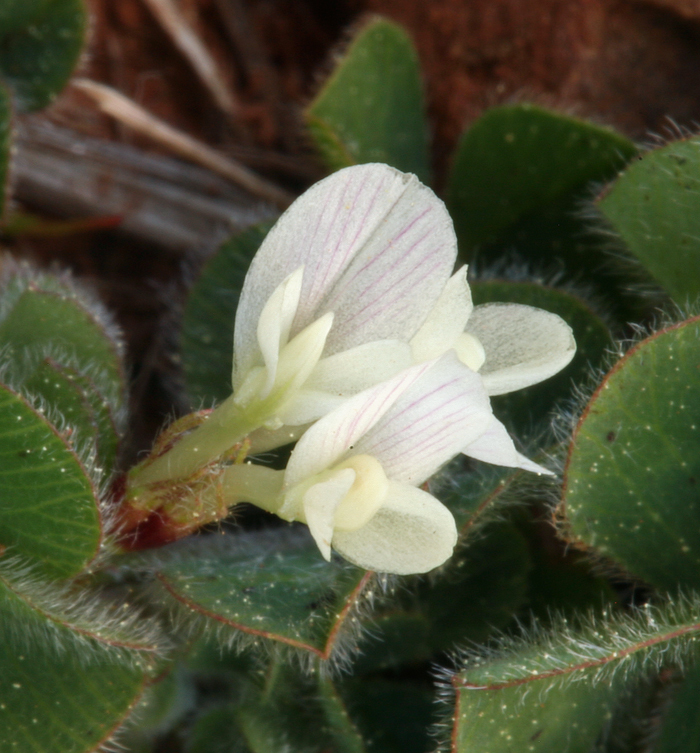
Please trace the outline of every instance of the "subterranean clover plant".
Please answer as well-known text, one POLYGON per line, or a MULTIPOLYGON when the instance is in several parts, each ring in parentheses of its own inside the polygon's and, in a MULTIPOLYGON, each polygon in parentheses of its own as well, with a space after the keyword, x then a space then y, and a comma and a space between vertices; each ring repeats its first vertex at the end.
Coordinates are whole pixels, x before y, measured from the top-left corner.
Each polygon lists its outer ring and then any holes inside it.
MULTIPOLYGON (((166 427, 144 459, 124 468, 120 447, 129 423, 123 344, 107 310, 73 278, 4 259, 0 304, 0 753, 87 753, 119 746, 134 753, 328 753, 522 753, 666 753, 696 750, 700 611, 700 316, 700 140, 691 136, 643 153, 618 133, 526 104, 492 108, 466 130, 455 153, 443 203, 430 188, 420 75, 412 43, 398 26, 376 16, 360 27, 304 116, 330 174, 301 195, 273 225, 253 226, 222 245, 193 282, 183 311, 180 339, 184 384, 194 410, 166 427)), ((45 105, 64 83, 79 53, 87 16, 80 0, 0 4, 0 173, 5 176, 11 152, 10 115, 45 105)))

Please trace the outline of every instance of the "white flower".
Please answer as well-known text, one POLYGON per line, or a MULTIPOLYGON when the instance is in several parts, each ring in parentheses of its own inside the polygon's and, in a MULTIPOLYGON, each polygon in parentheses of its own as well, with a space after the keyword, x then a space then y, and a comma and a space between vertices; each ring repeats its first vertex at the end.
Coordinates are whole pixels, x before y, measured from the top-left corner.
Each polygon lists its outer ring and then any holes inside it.
MULTIPOLYGON (((402 574, 425 572, 442 564, 451 554, 458 537, 451 512, 428 492, 418 488, 446 462, 466 448, 478 445, 494 424, 490 403, 479 376, 462 364, 452 350, 437 360, 415 365, 383 383, 357 394, 316 422, 299 440, 283 473, 258 466, 231 466, 224 474, 222 489, 228 503, 246 498, 288 520, 299 520, 307 524, 325 559, 330 559, 331 547, 352 562, 367 569, 402 574)), ((504 444, 509 445, 514 465, 528 465, 530 470, 544 471, 518 454, 505 431, 494 439, 502 456, 504 444)))
MULTIPOLYGON (((473 308, 465 268, 451 276, 456 256, 456 242, 452 222, 442 201, 415 177, 381 164, 365 164, 340 170, 308 189, 277 221, 253 259, 240 296, 234 331, 233 394, 201 425, 165 453, 144 463, 129 475, 133 486, 189 477, 227 453, 235 445, 248 437, 254 454, 298 439, 310 424, 342 405, 348 398, 401 372, 412 364, 432 360, 453 349, 464 364, 478 372, 489 394, 498 394, 538 382, 563 368, 576 349, 570 328, 557 316, 529 307, 499 303, 473 308)), ((496 463, 533 467, 515 451, 504 427, 494 418, 480 443, 470 445, 468 454, 496 463)))
POLYGON ((306 425, 336 407, 344 398, 392 376, 412 364, 409 342, 436 303, 452 271, 457 252, 453 226, 444 204, 416 178, 382 164, 367 164, 340 170, 311 188, 288 209, 267 236, 252 263, 243 287, 235 322, 233 383, 238 405, 265 415, 267 429, 306 425), (296 344, 303 337, 303 348, 296 344))

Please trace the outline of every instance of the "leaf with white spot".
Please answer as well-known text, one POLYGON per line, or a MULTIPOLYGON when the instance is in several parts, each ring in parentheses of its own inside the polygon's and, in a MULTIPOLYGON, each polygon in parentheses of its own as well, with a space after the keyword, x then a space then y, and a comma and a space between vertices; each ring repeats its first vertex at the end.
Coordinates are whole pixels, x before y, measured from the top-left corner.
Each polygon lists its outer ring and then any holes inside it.
POLYGON ((608 373, 585 407, 569 447, 560 512, 564 517, 565 531, 572 538, 616 561, 632 574, 663 590, 700 587, 700 399, 700 316, 659 331, 633 347, 608 373))

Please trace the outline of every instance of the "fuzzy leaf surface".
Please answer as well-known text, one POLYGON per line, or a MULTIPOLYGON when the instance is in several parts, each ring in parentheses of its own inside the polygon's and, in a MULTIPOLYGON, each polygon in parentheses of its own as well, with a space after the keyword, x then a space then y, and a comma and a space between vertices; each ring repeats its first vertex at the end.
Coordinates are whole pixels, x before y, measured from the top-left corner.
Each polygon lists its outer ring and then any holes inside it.
POLYGON ((700 403, 697 398, 700 363, 700 316, 658 332, 632 348, 609 372, 588 403, 574 433, 565 472, 562 510, 571 536, 620 563, 628 571, 663 590, 673 591, 679 587, 696 588, 700 586, 700 503, 697 486, 700 479, 700 403))
POLYGON ((599 201, 599 207, 632 252, 646 269, 680 305, 695 301, 700 294, 700 173, 700 138, 691 138, 651 151, 630 165, 599 201))
POLYGON ((21 364, 25 360, 33 358, 32 352, 47 351, 54 359, 66 365, 74 366, 93 377, 97 388, 116 409, 122 400, 124 376, 119 343, 115 341, 104 319, 105 314, 99 305, 93 306, 70 286, 47 275, 31 281, 20 276, 11 281, 3 293, 5 308, 0 324, 0 343, 10 359, 21 364))
POLYGON ((427 127, 425 118, 421 75, 417 53, 410 39, 401 27, 386 19, 375 17, 358 32, 327 81, 305 113, 307 124, 318 149, 328 167, 333 171, 354 164, 377 162, 386 163, 403 171, 414 173, 424 182, 429 181, 427 127))
POLYGON ((3 6, 0 10, 0 77, 14 93, 19 110, 28 111, 39 109, 49 104, 66 84, 77 62, 83 46, 87 25, 87 11, 83 0, 30 0, 26 3, 15 0, 3 0, 3 6))
POLYGON ((101 538, 101 525, 95 489, 80 461, 67 442, 49 422, 20 396, 0 384, 0 474, 3 503, 0 507, 0 544, 12 548, 12 552, 41 563, 44 570, 55 577, 67 577, 79 573, 97 553, 101 538))
POLYGON ((232 393, 231 376, 234 321, 240 293, 247 270, 253 257, 269 230, 270 224, 262 224, 251 228, 225 242, 205 264, 190 291, 185 306, 180 337, 182 360, 188 396, 194 405, 201 403, 207 407, 215 401, 222 401, 232 393))
POLYGON ((346 631, 354 621, 354 609, 363 598, 362 592, 372 574, 338 562, 326 563, 308 536, 274 537, 275 531, 205 539, 183 546, 171 546, 155 566, 158 580, 167 594, 166 599, 177 603, 193 616, 203 618, 207 628, 222 628, 221 639, 225 643, 247 636, 289 646, 323 659, 330 658, 346 631))
POLYGON ((104 470, 110 471, 114 465, 119 445, 118 421, 122 417, 125 381, 120 342, 104 311, 65 280, 47 275, 36 275, 22 271, 6 284, 2 297, 3 309, 0 321, 0 345, 8 360, 8 376, 12 384, 28 395, 41 398, 52 412, 61 417, 61 423, 77 431, 72 439, 83 440, 97 436, 98 457, 104 470))
POLYGON ((118 436, 114 424, 110 407, 91 380, 75 369, 62 366, 51 359, 44 359, 34 373, 24 383, 23 387, 30 395, 38 395, 50 406, 59 412, 67 424, 76 435, 71 435, 70 440, 74 444, 86 441, 94 443, 103 466, 108 469, 113 467, 116 460, 118 445, 118 436))
POLYGON ((452 752, 459 753, 476 750, 497 750, 501 753, 588 753, 602 736, 617 704, 625 690, 634 686, 641 676, 680 661, 696 661, 700 611, 697 601, 686 600, 659 608, 644 609, 632 617, 614 617, 571 630, 562 620, 553 632, 533 636, 532 640, 506 641, 502 650, 491 656, 467 658, 466 668, 451 678, 455 699, 452 741, 452 752))
POLYGON ((491 398, 495 414, 521 440, 527 437, 544 419, 558 401, 571 397, 573 385, 584 380, 590 367, 599 365, 607 349, 613 346, 611 335, 606 323, 580 298, 569 292, 531 282, 515 282, 495 280, 471 283, 474 305, 496 302, 524 304, 545 310, 560 316, 573 330, 577 348, 575 357, 562 371, 541 383, 512 393, 491 398))
POLYGON ((3 612, 3 629, 0 634, 0 662, 3 668, 0 679, 0 751, 40 751, 44 753, 90 753, 107 739, 128 715, 143 690, 146 675, 144 667, 121 660, 111 651, 101 651, 96 647, 78 649, 75 645, 63 645, 63 650, 57 650, 48 635, 45 641, 35 640, 29 647, 22 637, 26 627, 25 622, 3 612))
POLYGON ((469 258, 481 247, 502 237, 520 221, 547 208, 576 193, 582 194, 591 181, 609 180, 637 153, 634 145, 622 136, 610 130, 528 104, 519 104, 491 108, 465 132, 457 148, 448 187, 448 206, 453 217, 462 252, 469 258))

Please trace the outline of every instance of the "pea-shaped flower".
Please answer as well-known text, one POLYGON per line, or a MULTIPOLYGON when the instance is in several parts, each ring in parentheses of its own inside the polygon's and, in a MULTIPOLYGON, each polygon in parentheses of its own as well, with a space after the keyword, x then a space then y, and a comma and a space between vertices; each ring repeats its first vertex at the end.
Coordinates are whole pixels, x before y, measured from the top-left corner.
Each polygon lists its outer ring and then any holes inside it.
MULTIPOLYGON (((476 446, 494 424, 490 404, 480 377, 459 361, 453 350, 436 360, 415 365, 383 383, 359 393, 317 421, 299 440, 284 472, 253 465, 234 465, 225 470, 219 492, 229 504, 247 499, 287 520, 306 522, 323 556, 330 560, 331 546, 347 559, 364 568, 402 574, 425 572, 442 564, 451 554, 458 537, 453 516, 436 498, 419 487, 445 463, 460 452, 476 446)), ((537 472, 548 472, 517 453, 506 431, 487 440, 496 454, 515 465, 537 472)))

